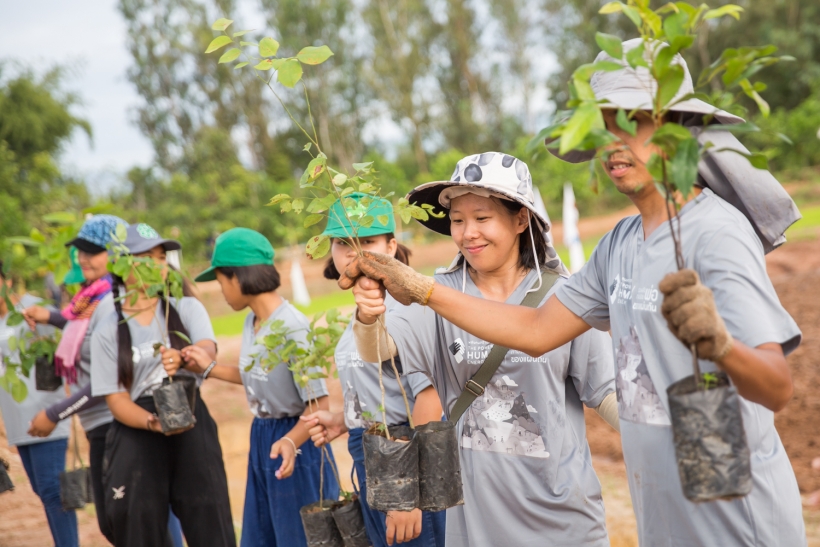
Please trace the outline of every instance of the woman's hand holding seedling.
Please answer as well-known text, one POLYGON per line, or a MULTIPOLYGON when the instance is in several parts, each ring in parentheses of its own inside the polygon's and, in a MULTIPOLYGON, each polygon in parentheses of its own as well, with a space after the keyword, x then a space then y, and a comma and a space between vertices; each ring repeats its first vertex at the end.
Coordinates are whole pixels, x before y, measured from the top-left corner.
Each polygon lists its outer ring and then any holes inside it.
POLYGON ((369 325, 374 323, 378 317, 385 313, 386 309, 384 301, 385 297, 385 289, 381 282, 365 277, 358 277, 352 291, 357 305, 357 319, 361 322, 369 325))
POLYGON ((185 368, 185 364, 183 364, 183 358, 180 351, 162 346, 160 349, 161 360, 166 372, 170 376, 174 376, 180 368, 185 368))
POLYGON ((271 447, 270 458, 275 460, 278 456, 282 458, 282 464, 275 474, 276 478, 281 480, 291 476, 294 469, 295 460, 297 453, 296 443, 291 439, 287 437, 283 437, 274 443, 271 447))
POLYGON ((36 305, 28 308, 23 311, 23 315, 27 323, 31 330, 35 330, 37 324, 43 324, 47 323, 50 317, 50 313, 49 310, 41 306, 36 306, 36 305))
POLYGON ((348 430, 344 423, 344 418, 342 413, 335 413, 325 410, 322 410, 306 415, 299 417, 308 429, 309 436, 317 448, 329 443, 348 430))
MULTIPOLYGON (((196 345, 192 345, 185 348, 180 352, 181 356, 185 363, 185 368, 190 371, 196 373, 202 373, 210 364, 213 360, 212 356, 207 351, 201 347, 196 345)), ((166 371, 168 371, 168 366, 166 366, 166 371)))
POLYGON ((353 287, 357 279, 364 275, 371 279, 380 281, 397 301, 405 305, 415 303, 426 305, 433 290, 435 282, 432 277, 425 276, 417 272, 408 266, 390 256, 363 251, 361 255, 355 258, 348 266, 338 281, 339 287, 345 290, 353 287))
POLYGON ((690 268, 666 275, 659 285, 659 290, 665 295, 661 310, 668 323, 669 328, 676 337, 688 347, 695 343, 699 358, 720 362, 730 351, 733 340, 717 310, 712 291, 701 283, 698 274, 690 268))

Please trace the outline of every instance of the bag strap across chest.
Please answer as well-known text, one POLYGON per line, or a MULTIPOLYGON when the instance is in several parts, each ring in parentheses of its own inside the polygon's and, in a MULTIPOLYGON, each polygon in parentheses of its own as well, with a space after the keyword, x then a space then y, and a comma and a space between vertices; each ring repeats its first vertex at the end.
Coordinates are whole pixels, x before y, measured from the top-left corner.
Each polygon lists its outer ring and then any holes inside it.
MULTIPOLYGON (((476 372, 466 383, 464 388, 450 411, 449 421, 457 422, 463 414, 470 406, 476 398, 482 395, 487 385, 492 378, 503 361, 509 349, 495 344, 489 352, 481 366, 476 372)), ((526 294, 520 303, 521 306, 533 308, 539 306, 545 296, 554 285, 560 276, 556 273, 544 271, 541 277, 541 287, 536 291, 526 294)))

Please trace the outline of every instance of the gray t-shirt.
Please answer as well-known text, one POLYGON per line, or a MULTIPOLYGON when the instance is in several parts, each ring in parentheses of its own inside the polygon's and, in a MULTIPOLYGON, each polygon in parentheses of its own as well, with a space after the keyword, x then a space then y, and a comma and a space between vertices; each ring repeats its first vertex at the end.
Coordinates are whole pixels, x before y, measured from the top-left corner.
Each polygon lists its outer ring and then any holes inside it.
MULTIPOLYGON (((35 370, 31 369, 28 379, 20 372, 18 376, 28 388, 28 396, 21 402, 17 403, 5 389, 0 388, 0 410, 5 427, 9 445, 20 446, 67 438, 69 434, 69 421, 59 422, 53 432, 47 438, 28 436, 29 423, 37 413, 65 398, 64 391, 61 387, 52 392, 36 390, 35 370)), ((6 374, 4 357, 10 357, 11 362, 19 364, 19 355, 17 351, 12 352, 9 346, 9 338, 16 337, 19 341, 24 334, 31 331, 25 322, 15 326, 8 326, 9 313, 0 318, 0 375, 6 374)), ((34 305, 41 304, 41 300, 25 293, 16 307, 18 311, 34 305)), ((54 327, 39 325, 33 335, 38 336, 48 336, 54 333, 54 327)))
MULTIPOLYGON (((625 218, 601 240, 585 267, 556 292, 560 301, 594 328, 611 330, 617 368, 616 379, 623 448, 641 545, 662 546, 718 545, 799 546, 806 543, 799 492, 792 467, 774 426, 773 413, 760 405, 741 399, 743 422, 752 456, 753 492, 741 499, 695 504, 684 499, 677 469, 665 389, 672 383, 693 373, 690 352, 672 335, 660 311, 662 296, 656 287, 665 275, 676 270, 675 256, 668 223, 661 225, 645 240, 640 216, 625 218)), ((683 251, 686 266, 697 271, 703 283, 713 291, 717 307, 732 336, 749 347, 778 342, 787 354, 800 343, 800 330, 781 305, 766 272, 763 248, 746 217, 707 188, 697 198, 684 206, 680 214, 683 251)), ((714 362, 700 361, 701 371, 716 371, 714 362)))
MULTIPOLYGON (((381 404, 381 390, 379 386, 379 369, 375 364, 363 362, 357 350, 351 323, 342 336, 335 351, 335 361, 344 396, 344 418, 347 429, 366 428, 372 423, 383 421, 382 413, 378 410, 381 404)), ((385 389, 385 407, 388 425, 402 424, 408 421, 407 412, 399 385, 394 375, 388 373, 383 375, 383 382, 385 389)), ((424 374, 401 375, 401 381, 408 398, 411 413, 413 411, 416 395, 433 384, 424 374)), ((388 308, 399 305, 393 298, 388 296, 385 303, 388 308)))
MULTIPOLYGON (((154 343, 163 342, 164 316, 164 307, 158 301, 156 314, 151 323, 145 326, 141 325, 134 319, 127 321, 132 340, 133 370, 133 381, 129 393, 133 402, 142 396, 149 396, 167 375, 163 366, 159 355, 154 356, 154 343)), ((102 396, 127 391, 118 382, 118 344, 117 329, 119 320, 116 312, 112 312, 101 323, 94 333, 92 341, 92 396, 102 396)), ((175 306, 192 342, 196 343, 202 340, 216 340, 208 314, 201 302, 195 298, 186 297, 178 302, 172 298, 171 303, 175 306)), ((177 374, 195 376, 199 385, 202 376, 182 369, 177 374)))
POLYGON ((324 379, 311 379, 305 389, 297 384, 294 373, 289 370, 287 363, 280 363, 266 373, 260 364, 266 351, 264 344, 257 342, 270 333, 269 323, 278 320, 284 321, 286 328, 293 332, 287 337, 301 345, 305 345, 310 323, 305 316, 285 299, 261 326, 258 333, 254 333, 254 322, 255 316, 252 312, 247 315, 245 320, 239 364, 242 379, 251 412, 258 418, 282 418, 302 415, 309 400, 329 395, 324 379), (249 372, 244 371, 249 365, 253 365, 249 372))
MULTIPOLYGON (((447 510, 447 547, 546 546, 608 546, 600 484, 593 469, 586 439, 582 403, 595 408, 615 389, 609 338, 605 333, 590 331, 568 344, 535 359, 519 351, 509 351, 482 396, 478 397, 457 423, 465 504, 447 510)), ((406 373, 421 372, 431 378, 447 415, 468 379, 479 369, 492 345, 443 320, 438 321, 432 309, 414 305, 392 307, 386 314, 388 330, 395 341, 406 373)), ((506 302, 519 304, 538 277, 532 270, 506 302)), ((458 271, 436 275, 436 282, 461 290, 462 273, 458 271)), ((465 294, 483 297, 468 275, 465 294)), ((555 285, 564 284, 563 277, 555 285)))

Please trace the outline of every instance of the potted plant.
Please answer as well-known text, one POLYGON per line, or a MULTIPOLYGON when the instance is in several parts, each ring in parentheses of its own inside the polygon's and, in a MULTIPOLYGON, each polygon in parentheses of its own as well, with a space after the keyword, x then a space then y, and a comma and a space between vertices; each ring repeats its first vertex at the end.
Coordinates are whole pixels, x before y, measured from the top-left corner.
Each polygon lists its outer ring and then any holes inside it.
MULTIPOLYGON (((698 85, 702 86, 720 77, 725 89, 711 97, 701 93, 680 94, 686 72, 674 59, 676 55, 694 46, 699 29, 710 20, 726 16, 738 18, 743 8, 730 4, 712 10, 706 5, 694 6, 685 2, 673 2, 653 11, 646 0, 606 3, 599 12, 605 14, 624 14, 634 23, 641 38, 639 47, 625 52, 620 37, 598 33, 595 40, 608 57, 618 62, 604 60, 581 66, 574 73, 569 83, 571 111, 564 115, 562 120, 542 130, 530 143, 531 149, 547 140, 563 155, 572 152, 586 152, 596 155, 592 167, 599 182, 608 179, 600 161, 619 149, 620 139, 606 130, 600 104, 596 99, 590 81, 595 73, 622 70, 626 65, 634 70, 644 69, 651 81, 647 85, 655 90, 651 109, 644 105, 630 112, 618 110, 615 122, 621 130, 635 137, 637 124, 632 118, 638 110, 647 111, 656 128, 649 141, 657 147, 647 163, 647 168, 667 203, 668 217, 678 270, 685 268, 681 245, 680 204, 692 194, 701 160, 710 153, 734 152, 747 158, 753 167, 767 168, 766 156, 730 147, 717 149, 709 139, 715 130, 740 133, 760 130, 754 124, 712 125, 710 114, 696 127, 684 126, 682 119, 671 116, 673 106, 682 100, 699 99, 724 110, 737 106, 740 97, 746 95, 766 117, 770 108, 760 95, 766 85, 750 80, 760 69, 787 58, 774 56, 775 46, 729 48, 699 76, 698 85)), ((685 496, 692 501, 705 501, 743 496, 751 490, 750 453, 746 441, 737 391, 724 373, 700 373, 696 346, 691 346, 693 375, 668 386, 667 392, 678 468, 685 496)))

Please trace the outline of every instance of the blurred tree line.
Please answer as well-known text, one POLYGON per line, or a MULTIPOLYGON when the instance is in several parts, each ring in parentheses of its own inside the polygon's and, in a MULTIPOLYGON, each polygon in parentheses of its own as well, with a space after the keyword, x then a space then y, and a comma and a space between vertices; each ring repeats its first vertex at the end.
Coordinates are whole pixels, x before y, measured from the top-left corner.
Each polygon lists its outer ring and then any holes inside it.
MULTIPOLYGON (((610 185, 592 191, 588 166, 562 163, 542 150, 533 156, 524 152, 529 137, 548 122, 550 98, 559 111, 566 101, 566 77, 580 64, 592 61, 598 50, 593 35, 599 30, 630 38, 626 21, 597 15, 603 0, 259 0, 254 9, 264 18, 249 25, 236 0, 118 0, 133 61, 126 74, 142 98, 133 118, 155 149, 154 165, 131 168, 121 188, 110 194, 111 210, 130 221, 147 220, 164 234, 182 239, 188 259, 202 260, 214 235, 239 224, 263 231, 277 247, 303 241, 305 232, 298 220, 265 206, 271 196, 291 190, 308 160, 305 143, 278 102, 252 73, 217 64, 203 53, 213 36, 209 23, 219 16, 237 20, 235 28, 258 27, 258 33, 276 38, 287 55, 306 45, 327 44, 335 54, 329 63, 310 68, 306 82, 319 137, 334 163, 348 166, 357 161, 375 160, 383 186, 402 195, 419 182, 448 179, 457 160, 469 153, 496 150, 512 153, 527 161, 553 218, 560 218, 563 183, 572 182, 582 216, 628 204, 610 185)), ((686 60, 695 76, 727 45, 775 44, 796 60, 769 68, 771 87, 763 94, 772 106, 772 118, 756 121, 764 130, 751 144, 766 148, 774 168, 786 172, 820 164, 820 4, 815 0, 734 1, 747 9, 739 22, 717 21, 702 35, 694 56, 686 60), (776 133, 788 135, 794 144, 786 144, 776 133)), ((63 91, 59 69, 40 76, 24 71, 0 80, 0 236, 25 234, 48 211, 85 207, 91 201, 82 183, 61 174, 57 159, 63 143, 77 131, 92 136, 88 123, 72 114, 77 98, 63 91)), ((299 121, 308 119, 303 89, 276 88, 283 102, 299 121)))

